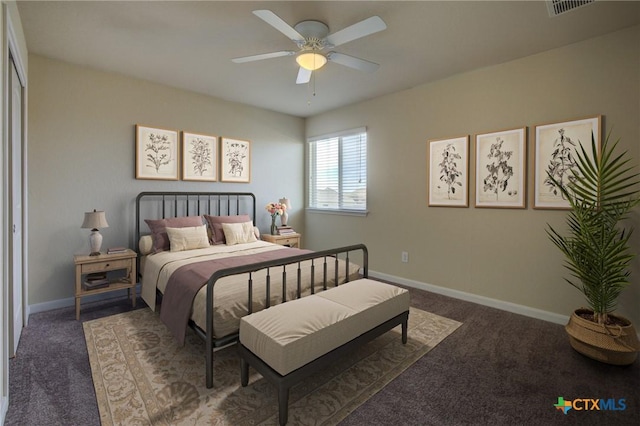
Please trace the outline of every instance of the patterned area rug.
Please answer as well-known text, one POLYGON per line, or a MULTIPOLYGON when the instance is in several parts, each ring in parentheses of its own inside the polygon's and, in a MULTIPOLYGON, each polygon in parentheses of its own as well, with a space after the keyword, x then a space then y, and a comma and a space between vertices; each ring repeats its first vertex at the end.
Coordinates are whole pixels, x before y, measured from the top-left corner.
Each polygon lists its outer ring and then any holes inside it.
MULTIPOLYGON (((204 342, 189 329, 185 346, 179 347, 157 314, 147 308, 83 323, 102 425, 274 425, 278 425, 277 393, 275 388, 252 369, 249 384, 245 389, 240 384, 240 367, 235 345, 216 351, 214 358, 214 387, 208 390, 205 385, 205 367, 204 342)), ((409 319, 408 344, 401 345, 400 326, 381 336, 345 357, 337 364, 311 377, 291 389, 289 404, 289 424, 333 425, 337 423, 458 328, 462 324, 421 310, 411 308, 409 319)))

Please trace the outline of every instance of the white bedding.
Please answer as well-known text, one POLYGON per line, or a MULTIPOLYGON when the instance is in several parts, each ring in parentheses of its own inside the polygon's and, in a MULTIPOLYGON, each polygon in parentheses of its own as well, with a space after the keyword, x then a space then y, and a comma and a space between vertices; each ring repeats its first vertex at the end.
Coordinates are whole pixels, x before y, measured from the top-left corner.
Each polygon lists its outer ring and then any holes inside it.
POLYGON ((270 250, 287 248, 285 247, 263 241, 256 241, 256 242, 238 245, 212 245, 206 248, 178 252, 164 251, 146 256, 144 264, 141 294, 144 301, 155 311, 156 305, 156 288, 163 294, 170 276, 178 267, 197 261, 258 253, 270 250))
MULTIPOLYGON (((163 293, 171 274, 181 266, 205 260, 253 254, 288 248, 263 241, 257 241, 251 243, 232 245, 214 245, 206 248, 176 252, 165 251, 146 256, 144 264, 142 283, 142 297, 152 310, 156 310, 156 289, 163 293)), ((247 314, 247 274, 222 278, 214 287, 214 338, 220 338, 238 331, 240 318, 247 314)), ((191 318, 201 329, 206 330, 206 284, 198 293, 194 301, 191 318)), ((254 283, 253 311, 264 308, 265 295, 264 280, 267 271, 259 271, 252 274, 254 283)), ((272 305, 280 302, 282 291, 282 276, 281 267, 271 272, 271 286, 270 297, 272 305)), ((287 299, 296 298, 297 286, 297 269, 293 266, 287 269, 287 299)), ((302 295, 310 294, 311 268, 311 261, 302 262, 302 295)), ((322 261, 315 260, 315 290, 320 291, 323 279, 323 268, 322 261)), ((327 284, 333 286, 335 262, 332 258, 327 264, 327 284)), ((358 277, 359 265, 351 262, 349 266, 349 276, 353 279, 358 277)), ((345 270, 344 262, 340 260, 338 269, 340 282, 344 282, 345 270)))

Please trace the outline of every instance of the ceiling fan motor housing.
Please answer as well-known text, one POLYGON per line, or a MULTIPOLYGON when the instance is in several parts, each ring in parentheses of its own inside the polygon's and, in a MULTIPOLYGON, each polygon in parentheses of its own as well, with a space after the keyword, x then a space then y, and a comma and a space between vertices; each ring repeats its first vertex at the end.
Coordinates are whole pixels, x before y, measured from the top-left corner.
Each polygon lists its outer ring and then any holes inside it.
POLYGON ((310 50, 321 50, 327 47, 329 47, 325 39, 329 33, 329 27, 322 22, 314 20, 308 20, 306 21, 302 21, 295 25, 294 29, 301 35, 305 37, 305 40, 297 41, 296 42, 301 49, 310 50))

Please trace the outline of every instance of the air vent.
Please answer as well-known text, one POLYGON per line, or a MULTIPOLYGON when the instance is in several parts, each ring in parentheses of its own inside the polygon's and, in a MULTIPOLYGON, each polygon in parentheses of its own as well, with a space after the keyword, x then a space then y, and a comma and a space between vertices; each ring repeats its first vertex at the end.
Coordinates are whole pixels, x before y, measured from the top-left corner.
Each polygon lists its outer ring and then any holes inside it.
POLYGON ((596 0, 547 0, 547 6, 549 14, 552 17, 558 16, 565 13, 590 4, 596 0))

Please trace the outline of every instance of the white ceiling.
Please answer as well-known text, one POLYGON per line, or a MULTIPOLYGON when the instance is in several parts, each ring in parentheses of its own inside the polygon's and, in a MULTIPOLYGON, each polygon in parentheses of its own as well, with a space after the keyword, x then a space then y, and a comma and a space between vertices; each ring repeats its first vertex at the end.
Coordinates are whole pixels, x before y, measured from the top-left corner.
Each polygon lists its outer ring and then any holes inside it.
MULTIPOLYGON (((550 18, 544 1, 264 1, 87 2, 81 1, 20 1, 18 5, 29 52, 97 69, 115 72, 221 98, 298 116, 307 117, 338 107, 406 89, 463 72, 508 61, 601 35, 640 23, 640 1, 599 1, 554 18, 550 18), (231 63, 231 58, 283 50, 297 50, 296 46, 282 34, 251 13, 255 9, 270 9, 292 26, 301 21, 312 19, 325 22, 332 33, 374 15, 380 16, 387 24, 387 30, 342 45, 334 50, 381 64, 380 68, 370 75, 331 62, 315 73, 315 97, 312 85, 296 85, 297 65, 293 56, 240 64, 231 63)), ((557 70, 569 73, 580 70, 557 70)))

